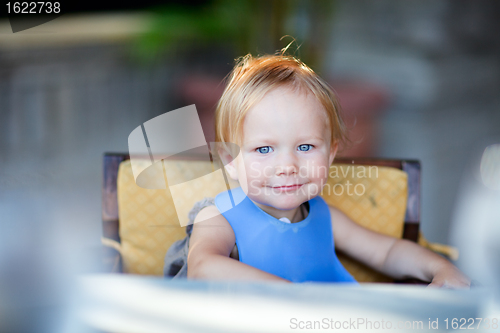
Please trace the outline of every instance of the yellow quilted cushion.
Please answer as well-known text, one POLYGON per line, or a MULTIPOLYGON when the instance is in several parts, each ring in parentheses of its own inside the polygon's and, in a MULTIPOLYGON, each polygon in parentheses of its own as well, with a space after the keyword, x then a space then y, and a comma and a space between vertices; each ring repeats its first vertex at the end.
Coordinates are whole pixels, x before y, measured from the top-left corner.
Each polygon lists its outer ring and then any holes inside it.
POLYGON ((144 189, 136 185, 129 160, 120 164, 117 181, 117 189, 120 225, 119 230, 121 241, 121 251, 123 263, 123 272, 130 273, 152 275, 162 275, 163 263, 163 258, 170 245, 176 240, 185 236, 185 230, 179 224, 170 194, 167 190, 158 190, 144 189))
MULTIPOLYGON (((185 236, 184 222, 179 220, 177 216, 187 220, 187 215, 193 204, 207 196, 213 197, 225 189, 224 183, 221 183, 217 173, 210 174, 175 190, 175 205, 170 189, 162 190, 143 189, 135 184, 129 160, 120 164, 117 183, 120 224, 121 251, 125 273, 153 275, 163 275, 163 258, 171 244, 185 236)), ((402 171, 394 168, 380 167, 366 167, 334 164, 330 169, 329 180, 321 194, 327 203, 340 209, 356 222, 373 230, 396 237, 402 237, 404 216, 407 197, 407 175, 402 171)), ((207 166, 208 162, 190 161, 168 161, 169 177, 177 177, 190 180, 191 174, 200 174, 207 166)), ((340 260, 359 282, 392 281, 388 278, 375 272, 340 254, 340 260)), ((233 181, 231 187, 238 186, 233 181)))
MULTIPOLYGON (((402 238, 407 198, 407 174, 399 169, 389 167, 369 166, 357 166, 345 164, 335 164, 330 167, 329 179, 321 195, 329 205, 336 207, 357 223, 374 231, 398 238, 402 238)), ((339 260, 358 282, 389 282, 393 280, 347 257, 341 253, 338 253, 339 260)))
MULTIPOLYGON (((120 225, 119 231, 121 242, 120 251, 122 256, 124 272, 149 275, 163 275, 164 256, 172 243, 185 237, 185 226, 188 220, 187 216, 194 203, 206 197, 213 197, 226 189, 220 173, 210 173, 203 177, 199 177, 194 181, 176 185, 166 189, 144 189, 135 184, 130 161, 129 160, 121 163, 119 168, 117 180, 117 189, 120 225), (175 203, 172 196, 172 191, 175 191, 175 203)), ((199 161, 165 161, 163 167, 168 168, 168 179, 190 179, 211 170, 210 163, 199 161)), ((159 180, 142 180, 150 184, 159 180)), ((237 186, 234 181, 229 183, 231 187, 237 186)), ((144 166, 149 165, 149 161, 144 160, 144 166)))

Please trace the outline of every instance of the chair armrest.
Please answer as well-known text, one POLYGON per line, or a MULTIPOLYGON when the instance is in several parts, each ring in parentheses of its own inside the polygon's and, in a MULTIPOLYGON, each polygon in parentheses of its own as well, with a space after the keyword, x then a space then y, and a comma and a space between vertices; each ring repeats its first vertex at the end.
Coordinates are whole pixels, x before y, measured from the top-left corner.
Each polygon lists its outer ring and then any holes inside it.
POLYGON ((113 240, 104 237, 100 240, 103 246, 102 249, 102 268, 104 272, 109 273, 123 273, 122 259, 121 252, 121 244, 113 240))

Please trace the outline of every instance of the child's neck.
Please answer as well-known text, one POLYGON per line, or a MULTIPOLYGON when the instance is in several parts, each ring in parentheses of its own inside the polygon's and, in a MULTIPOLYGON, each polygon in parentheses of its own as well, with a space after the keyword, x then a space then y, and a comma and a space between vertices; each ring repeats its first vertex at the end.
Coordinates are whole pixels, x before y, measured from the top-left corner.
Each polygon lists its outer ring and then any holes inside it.
POLYGON ((308 214, 307 210, 303 204, 295 208, 288 210, 283 210, 277 209, 273 207, 257 203, 252 200, 256 206, 262 209, 263 211, 277 219, 286 218, 292 223, 300 222, 306 218, 308 214))

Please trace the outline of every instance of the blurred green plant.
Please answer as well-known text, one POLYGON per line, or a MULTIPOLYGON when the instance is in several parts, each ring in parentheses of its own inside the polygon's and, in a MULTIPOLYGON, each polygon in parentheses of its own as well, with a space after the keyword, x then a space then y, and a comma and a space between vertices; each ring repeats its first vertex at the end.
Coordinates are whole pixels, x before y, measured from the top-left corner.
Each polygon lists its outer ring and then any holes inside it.
POLYGON ((331 24, 334 11, 334 0, 214 0, 206 5, 197 7, 177 6, 170 5, 157 7, 151 9, 152 16, 148 31, 141 36, 134 47, 135 52, 142 61, 150 61, 158 56, 175 50, 179 52, 185 51, 193 45, 199 45, 209 47, 216 47, 222 45, 231 45, 236 55, 274 53, 295 40, 296 46, 291 45, 287 52, 299 57, 316 70, 320 69, 332 29, 331 24))

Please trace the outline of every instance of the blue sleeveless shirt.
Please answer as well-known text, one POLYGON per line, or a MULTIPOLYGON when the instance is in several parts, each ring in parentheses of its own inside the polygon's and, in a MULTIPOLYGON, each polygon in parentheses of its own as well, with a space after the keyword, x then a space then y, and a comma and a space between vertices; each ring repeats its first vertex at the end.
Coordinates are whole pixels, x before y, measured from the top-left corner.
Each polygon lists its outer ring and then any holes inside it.
POLYGON ((215 199, 216 206, 230 224, 234 232, 239 255, 239 260, 244 263, 293 282, 317 281, 322 282, 356 282, 339 261, 335 253, 329 208, 323 199, 319 196, 309 200, 309 215, 302 221, 290 224, 279 220, 266 213, 252 202, 240 187, 218 194, 215 199))

